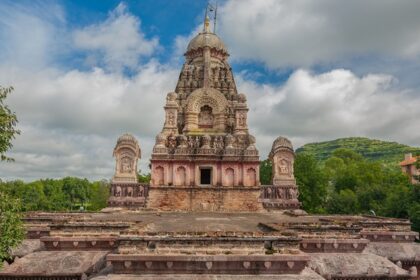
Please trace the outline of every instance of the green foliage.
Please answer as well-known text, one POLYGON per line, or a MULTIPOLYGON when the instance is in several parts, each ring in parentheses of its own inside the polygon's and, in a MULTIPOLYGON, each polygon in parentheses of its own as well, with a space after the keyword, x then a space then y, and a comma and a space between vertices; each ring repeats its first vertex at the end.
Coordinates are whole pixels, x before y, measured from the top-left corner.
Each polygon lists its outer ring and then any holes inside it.
POLYGON ((267 185, 271 184, 272 176, 272 164, 270 160, 268 159, 267 159, 260 162, 260 180, 261 184, 266 185, 267 185))
POLYGON ((344 138, 323 142, 307 144, 297 150, 297 153, 305 152, 313 155, 319 161, 323 162, 332 156, 332 153, 336 150, 342 148, 350 149, 361 155, 366 159, 370 161, 378 161, 397 168, 399 162, 403 160, 404 154, 409 153, 414 153, 412 154, 420 153, 420 148, 411 147, 394 142, 390 142, 360 137, 350 137, 348 138, 344 138))
POLYGON ((329 200, 328 199, 327 206, 327 212, 333 214, 355 214, 359 213, 360 209, 358 203, 356 194, 351 190, 349 189, 345 189, 338 192, 334 192, 329 200))
POLYGON ((88 208, 88 209, 93 211, 97 211, 107 206, 107 202, 109 195, 109 185, 108 181, 104 180, 100 181, 94 182, 91 184, 90 193, 90 204, 88 208))
POLYGON ((420 230, 420 202, 417 201, 410 205, 408 211, 413 230, 417 231, 418 233, 420 230))
MULTIPOLYGON (((406 175, 402 173, 400 169, 390 164, 386 164, 386 160, 373 160, 353 150, 343 148, 335 144, 336 149, 329 151, 327 156, 321 160, 315 156, 323 153, 322 151, 302 152, 297 153, 294 167, 296 180, 299 187, 300 194, 299 199, 302 203, 303 209, 310 213, 347 214, 375 214, 381 216, 410 219, 414 230, 420 231, 420 185, 411 185, 406 175)), ((271 164, 269 160, 261 161, 260 170, 260 176, 262 184, 271 184, 271 164)), ((396 164, 400 161, 404 151, 396 161, 396 164)), ((357 142, 359 138, 350 138, 357 142)), ((321 150, 325 148, 321 146, 321 150)))
POLYGON ((63 184, 62 189, 64 193, 66 198, 70 201, 71 205, 85 206, 85 202, 87 201, 89 195, 89 181, 86 179, 82 179, 74 177, 65 177, 63 180, 63 184))
POLYGON ((39 180, 27 183, 19 180, 6 182, 0 182, 0 191, 13 198, 20 198, 23 211, 60 211, 79 210, 82 205, 86 210, 96 211, 106 207, 107 201, 109 194, 109 182, 103 181, 90 182, 86 179, 82 179, 73 177, 67 177, 62 179, 47 179, 39 180))
POLYGON ((302 206, 305 211, 312 213, 323 213, 324 211, 323 206, 326 200, 327 194, 328 179, 326 175, 323 171, 318 163, 312 155, 304 153, 299 153, 296 157, 294 165, 295 174, 298 186, 299 186, 299 199, 302 203, 302 206))
POLYGON ((150 183, 151 178, 151 174, 150 173, 142 174, 140 170, 137 173, 138 182, 141 183, 148 183, 146 184, 150 183))
POLYGON ((20 131, 16 129, 17 121, 18 123, 16 116, 5 103, 5 100, 8 94, 9 94, 13 91, 13 87, 5 88, 0 86, 0 161, 12 161, 13 159, 6 156, 5 154, 12 146, 11 142, 15 137, 16 135, 20 134, 20 131))
POLYGON ((14 248, 20 244, 24 237, 25 233, 23 224, 21 220, 21 203, 19 199, 15 199, 5 194, 0 192, 0 264, 6 259, 10 259, 10 250, 14 248))

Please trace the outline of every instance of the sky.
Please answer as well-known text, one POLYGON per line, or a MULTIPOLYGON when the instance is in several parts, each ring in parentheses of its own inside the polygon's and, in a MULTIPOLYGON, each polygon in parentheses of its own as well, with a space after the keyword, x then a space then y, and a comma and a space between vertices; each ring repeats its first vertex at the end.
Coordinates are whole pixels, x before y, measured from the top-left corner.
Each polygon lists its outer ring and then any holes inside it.
MULTIPOLYGON (((127 1, 1 0, 0 5, 0 86, 14 86, 15 90, 5 101, 17 115, 21 133, 13 142, 13 148, 7 153, 15 162, 0 162, 0 178, 4 180, 21 179, 27 181, 43 178, 59 178, 67 176, 85 177, 91 180, 111 179, 114 169, 113 149, 119 135, 128 132, 138 138, 142 151, 140 163, 141 172, 147 172, 154 139, 163 126, 165 95, 174 90, 183 62, 183 54, 190 39, 201 30, 207 1, 187 0, 157 0, 127 1)), ((250 110, 248 117, 250 132, 256 137, 261 159, 267 158, 273 140, 280 135, 290 138, 296 148, 308 143, 353 136, 362 136, 420 147, 420 0, 366 0, 341 1, 329 0, 226 0, 218 2, 217 33, 225 43, 230 53, 230 61, 239 92, 246 94, 250 110)))

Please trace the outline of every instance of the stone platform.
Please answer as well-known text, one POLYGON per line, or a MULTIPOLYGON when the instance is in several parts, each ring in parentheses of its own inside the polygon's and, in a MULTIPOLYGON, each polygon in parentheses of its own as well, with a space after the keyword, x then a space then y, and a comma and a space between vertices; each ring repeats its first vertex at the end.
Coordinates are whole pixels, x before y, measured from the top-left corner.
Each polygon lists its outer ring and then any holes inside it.
POLYGON ((420 244, 414 242, 419 234, 411 231, 409 222, 405 220, 365 216, 320 216, 302 215, 302 211, 294 211, 259 213, 234 213, 123 211, 111 211, 105 213, 29 213, 25 219, 28 239, 16 252, 15 262, 4 267, 0 274, 0 279, 85 279, 92 278, 97 280, 116 279, 237 279, 352 279, 417 279, 420 260, 420 244))

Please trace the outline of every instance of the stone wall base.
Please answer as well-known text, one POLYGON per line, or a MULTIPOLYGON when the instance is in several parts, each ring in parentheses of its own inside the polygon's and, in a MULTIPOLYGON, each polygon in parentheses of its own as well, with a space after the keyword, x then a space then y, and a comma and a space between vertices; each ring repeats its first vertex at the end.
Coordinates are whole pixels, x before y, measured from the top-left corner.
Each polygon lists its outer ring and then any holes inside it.
POLYGON ((265 210, 262 205, 258 200, 260 196, 260 187, 184 187, 162 186, 160 187, 150 187, 147 204, 147 208, 164 211, 181 211, 214 212, 256 212, 265 210))

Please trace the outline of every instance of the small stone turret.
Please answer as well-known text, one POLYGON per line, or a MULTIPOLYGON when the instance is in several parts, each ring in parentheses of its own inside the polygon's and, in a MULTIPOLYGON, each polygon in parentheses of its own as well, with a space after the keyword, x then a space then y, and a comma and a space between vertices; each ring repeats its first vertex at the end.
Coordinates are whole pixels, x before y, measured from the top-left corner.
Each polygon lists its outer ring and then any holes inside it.
POLYGON ((135 208, 144 206, 148 188, 138 183, 137 174, 137 163, 141 156, 141 151, 137 140, 130 134, 124 134, 118 138, 117 143, 114 149, 113 156, 115 157, 116 161, 115 173, 111 183, 110 194, 108 201, 108 206, 113 207, 133 207, 135 208))
POLYGON ((294 176, 294 170, 293 168, 295 155, 292 144, 287 138, 279 136, 273 143, 272 148, 269 157, 272 162, 272 184, 280 186, 285 185, 297 185, 294 176))
POLYGON ((116 159, 116 164, 115 173, 112 182, 137 182, 137 162, 141 155, 141 151, 138 143, 136 139, 130 134, 124 134, 118 138, 117 143, 114 149, 113 155, 116 159))
POLYGON ((272 185, 262 186, 261 201, 266 209, 282 210, 289 209, 297 209, 301 206, 298 200, 298 189, 294 175, 294 168, 293 168, 295 156, 292 143, 289 139, 279 136, 273 143, 269 157, 272 163, 272 185))

